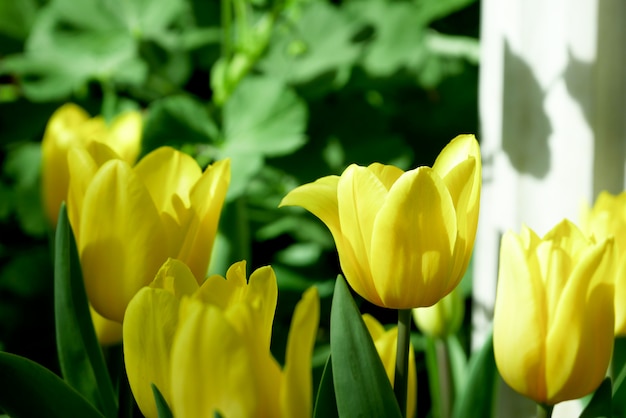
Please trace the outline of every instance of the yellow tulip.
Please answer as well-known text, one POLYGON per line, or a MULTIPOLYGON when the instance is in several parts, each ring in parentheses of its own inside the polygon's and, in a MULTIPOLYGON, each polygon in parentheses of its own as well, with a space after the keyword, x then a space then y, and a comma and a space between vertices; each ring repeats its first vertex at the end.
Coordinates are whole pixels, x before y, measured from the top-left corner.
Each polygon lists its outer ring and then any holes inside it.
POLYGON ((105 318, 121 323, 128 303, 137 291, 151 282, 159 268, 168 257, 178 258, 188 265, 199 283, 205 278, 221 211, 230 179, 230 165, 228 160, 215 162, 203 172, 192 157, 168 147, 162 147, 148 154, 133 167, 123 160, 106 158, 111 149, 95 144, 92 149, 74 148, 69 152, 70 186, 68 197, 68 215, 76 238, 87 294, 94 309, 105 318))
MULTIPOLYGON (((387 330, 372 316, 365 313, 362 317, 369 332, 373 340, 390 382, 393 388, 395 375, 398 327, 395 326, 387 330)), ((417 379, 414 350, 411 344, 409 352, 409 363, 407 389, 407 417, 414 417, 417 404, 417 379)))
POLYGON ((292 190, 279 205, 300 205, 322 220, 330 230, 335 240, 343 273, 354 290, 367 300, 379 306, 396 309, 406 309, 432 305, 452 291, 460 281, 467 267, 472 252, 477 225, 481 184, 481 163, 479 146, 473 135, 460 135, 450 142, 439 155, 432 168, 424 166, 405 172, 395 167, 376 163, 366 167, 351 165, 340 176, 327 176, 292 190))
POLYGON ((288 338, 285 365, 282 370, 270 353, 271 330, 277 301, 277 287, 276 278, 270 266, 257 269, 246 282, 245 262, 236 263, 227 271, 226 279, 212 275, 200 287, 188 268, 181 261, 169 259, 163 266, 152 284, 140 290, 129 304, 124 324, 124 354, 130 386, 142 412, 146 417, 156 417, 157 413, 150 384, 154 383, 159 389, 176 417, 191 417, 212 416, 216 411, 225 417, 310 417, 312 410, 312 388, 311 359, 319 316, 319 299, 315 288, 308 290, 296 307, 288 338))
POLYGON ((618 257, 616 274, 614 283, 615 289, 615 324, 614 335, 619 336, 626 336, 626 191, 616 196, 604 191, 598 197, 592 209, 584 206, 581 218, 581 228, 585 233, 598 239, 605 239, 609 237, 614 237, 616 250, 618 257))
POLYGON ((56 225, 60 204, 67 199, 69 180, 68 155, 69 150, 74 147, 85 148, 94 142, 107 145, 113 152, 115 156, 133 164, 139 155, 142 130, 142 124, 141 113, 134 111, 126 112, 115 118, 108 127, 101 115, 92 118, 79 106, 70 103, 62 106, 54 112, 47 124, 42 143, 42 189, 44 206, 47 217, 51 225, 56 225))
POLYGON ((615 260, 612 239, 596 243, 587 239, 571 221, 563 220, 542 238, 525 226, 519 236, 509 231, 503 236, 500 253, 499 274, 494 316, 493 343, 497 367, 505 382, 516 391, 542 404, 549 405, 587 395, 596 389, 604 378, 612 354, 614 317, 612 280, 615 260))
POLYGON ((445 338, 457 332, 462 324, 464 315, 464 302, 461 296, 458 286, 449 294, 434 305, 427 307, 415 308, 412 312, 414 320, 417 326, 424 334, 434 338, 445 338))

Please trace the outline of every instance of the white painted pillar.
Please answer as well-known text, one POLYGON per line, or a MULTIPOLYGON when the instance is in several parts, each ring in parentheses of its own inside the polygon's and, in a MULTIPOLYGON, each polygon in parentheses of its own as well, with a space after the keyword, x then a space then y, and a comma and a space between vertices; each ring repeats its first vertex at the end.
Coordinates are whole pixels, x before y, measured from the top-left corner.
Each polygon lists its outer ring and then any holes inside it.
MULTIPOLYGON (((626 151, 626 0, 482 0, 481 43, 480 108, 481 130, 479 134, 483 156, 483 186, 480 216, 474 260, 474 306, 473 311, 474 347, 479 346, 490 326, 495 296, 500 236, 508 229, 518 232, 524 223, 541 235, 565 217, 577 222, 581 201, 592 202, 601 189, 617 193, 624 189, 626 151)), ((535 414, 534 406, 519 399, 504 388, 496 416, 525 417, 535 414)))

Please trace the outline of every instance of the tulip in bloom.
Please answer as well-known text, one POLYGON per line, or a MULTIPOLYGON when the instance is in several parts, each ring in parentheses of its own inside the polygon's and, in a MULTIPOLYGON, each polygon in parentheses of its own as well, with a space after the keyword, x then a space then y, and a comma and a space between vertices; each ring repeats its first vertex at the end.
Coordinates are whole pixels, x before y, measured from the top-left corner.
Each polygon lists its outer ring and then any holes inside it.
POLYGON ((343 273, 354 290, 367 300, 379 306, 396 309, 406 309, 432 305, 452 291, 460 281, 468 265, 472 250, 477 226, 481 183, 481 163, 479 146, 473 135, 460 135, 451 141, 438 156, 432 168, 424 166, 405 172, 395 167, 376 163, 366 167, 351 165, 339 176, 327 176, 294 189, 282 200, 281 204, 302 206, 322 220, 330 230, 335 240, 343 273))
POLYGON ((616 196, 604 191, 598 197, 592 209, 584 206, 581 218, 581 228, 585 233, 598 239, 605 239, 609 237, 614 237, 616 250, 618 258, 614 284, 615 288, 615 327, 614 332, 616 336, 626 336, 626 191, 616 196))
MULTIPOLYGON (((398 328, 395 326, 387 330, 372 316, 365 313, 362 317, 367 328, 373 340, 386 372, 392 386, 392 388, 394 384, 396 361, 398 328)), ((407 417, 414 417, 417 404, 417 379, 414 350, 411 344, 409 352, 409 361, 407 391, 407 417)))
POLYGON ((271 266, 258 268, 246 282, 245 262, 235 263, 228 271, 225 279, 220 276, 210 276, 200 287, 190 271, 181 261, 170 259, 163 266, 152 284, 140 290, 129 304, 124 323, 124 354, 130 386, 142 412, 146 417, 158 417, 150 384, 154 383, 159 389, 176 417, 212 417, 216 411, 223 417, 306 417, 312 414, 312 390, 311 359, 319 317, 319 298, 315 287, 308 290, 296 307, 288 338, 285 364, 282 369, 270 353, 271 332, 277 299, 277 281, 271 266))
POLYGON ((116 157, 124 160, 133 165, 140 152, 140 143, 142 132, 142 122, 140 113, 135 111, 126 112, 115 118, 109 126, 101 116, 92 118, 80 107, 74 104, 68 103, 56 110, 48 122, 42 142, 42 188, 44 207, 48 219, 51 225, 56 225, 61 202, 66 201, 69 183, 68 152, 73 147, 88 148, 93 142, 103 144, 110 148, 116 157))
POLYGON ((94 143, 92 152, 79 148, 72 149, 69 154, 70 176, 70 187, 68 199, 68 214, 77 243, 87 294, 94 309, 105 318, 121 323, 128 303, 137 291, 151 282, 159 268, 168 257, 178 258, 188 265, 200 284, 205 278, 221 211, 230 179, 230 165, 228 160, 215 162, 203 172, 193 158, 172 148, 162 147, 148 154, 132 167, 122 159, 110 158, 112 150, 94 143))
POLYGON ((550 405, 584 396, 595 390, 604 378, 612 354, 614 317, 613 302, 614 289, 612 281, 614 270, 613 240, 604 240, 598 243, 588 240, 572 222, 563 220, 542 238, 525 226, 519 236, 509 231, 503 236, 500 253, 500 264, 494 316, 493 340, 496 364, 505 382, 518 392, 542 404, 550 405))

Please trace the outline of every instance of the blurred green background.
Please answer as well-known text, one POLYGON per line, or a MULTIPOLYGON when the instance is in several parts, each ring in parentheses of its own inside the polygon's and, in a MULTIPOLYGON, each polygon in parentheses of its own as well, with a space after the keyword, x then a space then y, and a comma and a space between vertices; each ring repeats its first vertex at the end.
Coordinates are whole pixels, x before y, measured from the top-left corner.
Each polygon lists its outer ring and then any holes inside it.
MULTIPOLYGON (((224 274, 231 262, 247 258, 249 270, 271 263, 279 279, 279 298, 272 349, 281 361, 292 309, 304 289, 315 283, 322 297, 322 318, 316 358, 316 372, 324 364, 328 348, 328 318, 334 280, 340 270, 332 238, 323 224, 306 211, 276 206, 290 189, 323 176, 341 173, 350 162, 365 165, 376 161, 408 169, 422 164, 431 165, 442 147, 459 133, 477 133, 479 2, 470 0, 150 0, 0 0, 0 349, 23 355, 57 371, 54 337, 50 229, 44 218, 40 201, 40 143, 48 118, 61 104, 74 101, 93 115, 101 114, 109 119, 124 109, 141 109, 145 121, 142 154, 164 144, 187 151, 203 165, 220 158, 232 158, 233 175, 210 273, 224 274)), ((418 332, 414 332, 420 376, 419 416, 428 416, 429 402, 418 332)), ((388 323, 396 318, 362 301, 361 309, 388 323)), ((471 286, 470 277, 462 285, 467 299, 471 286)), ((461 339, 467 342, 468 325, 461 339)))

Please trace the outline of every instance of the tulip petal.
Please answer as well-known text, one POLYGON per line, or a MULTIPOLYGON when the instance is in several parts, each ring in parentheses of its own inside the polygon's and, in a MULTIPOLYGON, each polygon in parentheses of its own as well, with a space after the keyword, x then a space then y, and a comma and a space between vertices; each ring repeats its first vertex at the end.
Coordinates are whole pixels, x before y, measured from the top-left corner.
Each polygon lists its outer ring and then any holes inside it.
POLYGON ((376 218, 372 239, 372 256, 376 260, 371 264, 376 289, 382 300, 384 306, 395 309, 404 309, 432 305, 445 296, 448 288, 453 250, 457 233, 455 212, 451 198, 442 180, 428 167, 420 167, 402 175, 394 184, 376 218))
POLYGON ((130 164, 135 162, 139 154, 141 146, 142 126, 142 118, 140 113, 136 111, 129 111, 115 117, 110 126, 108 134, 105 140, 106 144, 110 146, 121 158, 130 164))
POLYGON ((310 212, 321 220, 329 229, 336 241, 341 238, 341 226, 339 220, 338 201, 337 190, 340 176, 326 176, 315 181, 298 187, 288 193, 280 202, 279 207, 286 206, 300 206, 310 212))
POLYGON ((114 345, 120 343, 122 340, 122 324, 105 318, 100 315, 90 306, 90 312, 95 332, 100 344, 104 346, 114 345))
POLYGON ((545 360, 545 337, 547 333, 547 320, 545 310, 546 303, 542 280, 537 273, 529 267, 522 239, 509 231, 503 235, 501 246, 496 302, 494 310, 493 339, 495 358, 498 369, 506 383, 517 391, 539 402, 546 401, 545 360))
POLYGON ((172 196, 177 194, 187 208, 190 204, 189 197, 191 188, 201 176, 201 169, 192 157, 170 147, 161 147, 148 154, 139 161, 135 167, 135 171, 137 175, 145 185, 157 208, 171 215, 174 219, 178 219, 178 215, 172 203, 172 196))
POLYGON ((312 382, 311 361, 319 320, 319 296, 316 288, 312 287, 305 292, 302 298, 296 306, 289 331, 284 371, 284 379, 280 396, 282 417, 306 417, 312 415, 312 382))
POLYGON ((180 244, 177 257, 187 264, 200 284, 206 276, 221 213, 230 181, 230 160, 226 160, 218 161, 207 168, 190 191, 190 207, 192 214, 184 231, 186 232, 180 244))
POLYGON ((80 237, 80 220, 83 208, 83 204, 85 195, 90 183, 97 172, 98 166, 93 158, 85 148, 75 148, 68 151, 67 160, 70 175, 67 196, 68 216, 75 237, 80 237))
POLYGON ((120 160, 110 160, 96 173, 85 194, 80 221, 80 234, 77 240, 87 293, 94 308, 106 318, 122 322, 125 308, 132 297, 140 288, 150 283, 168 255, 164 243, 166 238, 159 216, 147 190, 128 165, 120 160))
POLYGON ((168 403, 172 401, 171 390, 170 371, 172 343, 178 320, 179 301, 173 294, 165 290, 145 287, 141 289, 129 303, 123 326, 124 346, 124 355, 128 379, 134 396, 144 416, 149 417, 158 417, 151 387, 151 383, 155 384, 168 403))
POLYGON ((171 405, 174 416, 187 417, 212 417, 216 411, 225 417, 251 417, 256 416, 259 400, 257 395, 255 379, 250 378, 251 371, 255 370, 250 349, 245 342, 245 338, 239 334, 219 308, 213 305, 207 305, 197 300, 189 299, 183 301, 181 319, 172 348, 172 365, 171 369, 172 397, 171 405))
POLYGON ((390 165, 386 165, 378 163, 373 163, 368 166, 367 169, 376 175, 379 180, 384 186, 388 191, 397 180, 404 172, 400 169, 394 166, 390 165))
POLYGON ((566 400, 579 398, 595 390, 603 380, 610 361, 613 343, 613 285, 611 281, 613 264, 612 241, 606 241, 589 249, 582 254, 568 280, 557 297, 558 304, 547 338, 546 372, 548 384, 547 393, 548 403, 553 404, 566 400))
POLYGON ((169 292, 179 300, 184 296, 192 296, 199 288, 195 278, 187 266, 179 260, 170 258, 160 268, 155 278, 150 285, 151 288, 163 289, 169 292))

